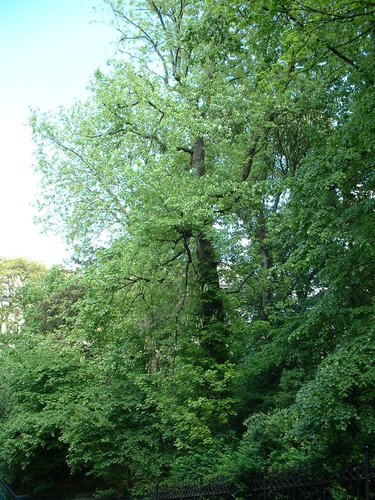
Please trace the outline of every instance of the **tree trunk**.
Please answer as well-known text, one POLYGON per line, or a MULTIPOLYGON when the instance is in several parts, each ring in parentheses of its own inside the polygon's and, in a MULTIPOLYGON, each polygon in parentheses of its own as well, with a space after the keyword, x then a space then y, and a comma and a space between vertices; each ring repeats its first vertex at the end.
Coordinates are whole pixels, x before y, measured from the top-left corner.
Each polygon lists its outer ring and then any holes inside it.
MULTIPOLYGON (((218 271, 218 264, 212 243, 202 234, 196 235, 196 250, 198 277, 200 289, 200 315, 202 330, 202 346, 213 359, 220 363, 224 362, 227 358, 228 354, 228 347, 226 341, 225 313, 223 301, 221 295, 218 271)), ((193 148, 192 162, 192 166, 198 178, 205 175, 204 164, 204 142, 202 137, 198 137, 193 148)))
MULTIPOLYGON (((264 207, 261 202, 259 209, 259 213, 257 219, 256 237, 259 244, 259 247, 262 259, 262 265, 264 276, 266 277, 270 268, 272 267, 272 258, 266 241, 267 237, 266 220, 264 207)), ((266 281, 264 281, 263 286, 262 295, 261 310, 263 319, 268 320, 267 307, 270 301, 271 295, 271 291, 266 281)))

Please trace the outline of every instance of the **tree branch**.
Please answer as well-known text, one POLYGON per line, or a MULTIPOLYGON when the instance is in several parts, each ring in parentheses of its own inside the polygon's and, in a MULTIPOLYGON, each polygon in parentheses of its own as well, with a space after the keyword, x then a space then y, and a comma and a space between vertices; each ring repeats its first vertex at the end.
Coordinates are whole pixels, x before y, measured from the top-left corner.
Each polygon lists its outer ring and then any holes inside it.
MULTIPOLYGON (((164 72, 164 80, 165 84, 169 86, 169 74, 167 64, 163 55, 160 51, 158 47, 158 43, 153 39, 149 33, 138 24, 127 16, 122 12, 115 8, 111 5, 112 10, 115 16, 124 19, 128 23, 137 29, 142 33, 143 37, 152 47, 155 53, 158 57, 162 63, 164 72)), ((125 40, 129 39, 127 35, 125 35, 125 40)))

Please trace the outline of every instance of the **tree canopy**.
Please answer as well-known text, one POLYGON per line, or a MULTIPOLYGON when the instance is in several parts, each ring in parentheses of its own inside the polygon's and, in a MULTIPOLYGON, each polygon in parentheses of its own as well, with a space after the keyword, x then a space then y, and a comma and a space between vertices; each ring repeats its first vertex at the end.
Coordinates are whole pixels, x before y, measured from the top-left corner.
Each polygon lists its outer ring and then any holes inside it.
POLYGON ((34 112, 31 122, 37 147, 37 169, 42 176, 41 219, 63 232, 75 249, 76 271, 52 270, 46 277, 23 289, 26 322, 16 348, 2 350, 2 387, 10 397, 1 415, 0 470, 16 481, 27 471, 31 478, 34 459, 45 449, 76 473, 82 472, 132 490, 158 482, 170 483, 225 475, 238 481, 267 467, 273 470, 321 466, 329 470, 357 463, 365 445, 375 444, 374 433, 374 149, 374 4, 366 1, 277 1, 111 0, 115 28, 120 32, 119 56, 92 78, 90 98, 56 114, 34 112), (17 453, 25 453, 24 461, 15 466, 17 453))

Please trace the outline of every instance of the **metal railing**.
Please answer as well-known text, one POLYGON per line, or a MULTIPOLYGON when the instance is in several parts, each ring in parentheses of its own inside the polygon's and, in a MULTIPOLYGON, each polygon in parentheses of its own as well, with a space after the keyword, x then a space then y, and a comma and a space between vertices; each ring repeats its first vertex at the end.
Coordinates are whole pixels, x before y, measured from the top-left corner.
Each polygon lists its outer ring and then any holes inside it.
MULTIPOLYGON (((333 490, 345 492, 353 498, 360 500, 366 500, 375 499, 375 470, 371 467, 369 450, 366 446, 363 465, 337 474, 332 474, 316 471, 291 471, 275 474, 267 473, 249 478, 241 484, 230 483, 224 480, 206 484, 202 482, 198 484, 162 487, 158 485, 147 492, 116 496, 100 497, 107 500, 155 500, 214 499, 219 500, 223 499, 282 500, 333 500, 333 490)), ((64 496, 64 500, 83 498, 78 495, 64 496)), ((31 496, 30 499, 41 500, 41 496, 31 496)), ((95 498, 91 495, 87 495, 86 499, 95 498)), ((45 499, 52 500, 47 495, 45 499)))
POLYGON ((332 500, 332 490, 338 488, 355 498, 361 500, 375 499, 375 471, 371 468, 369 450, 366 446, 363 466, 358 467, 338 474, 330 474, 322 472, 303 472, 291 471, 275 474, 268 473, 251 479, 242 485, 225 482, 203 485, 196 485, 162 488, 158 487, 146 494, 132 496, 127 498, 134 500, 164 500, 207 499, 214 498, 218 500, 228 498, 262 500, 332 500))

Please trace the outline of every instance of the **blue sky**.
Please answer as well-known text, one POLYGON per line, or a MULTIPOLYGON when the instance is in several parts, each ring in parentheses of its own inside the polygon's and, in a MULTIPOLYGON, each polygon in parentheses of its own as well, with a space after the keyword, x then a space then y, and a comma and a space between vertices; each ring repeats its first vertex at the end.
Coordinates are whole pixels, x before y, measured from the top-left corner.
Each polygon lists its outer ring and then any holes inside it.
POLYGON ((91 77, 97 68, 105 68, 107 60, 115 54, 116 30, 108 25, 110 14, 104 3, 99 0, 0 0, 0 215, 0 257, 23 257, 44 262, 48 265, 62 262, 65 255, 65 245, 57 237, 42 235, 33 221, 35 210, 32 206, 35 201, 38 180, 32 169, 33 157, 33 147, 28 122, 30 108, 46 111, 56 109, 59 105, 70 106, 75 100, 87 97, 86 88, 91 77))

